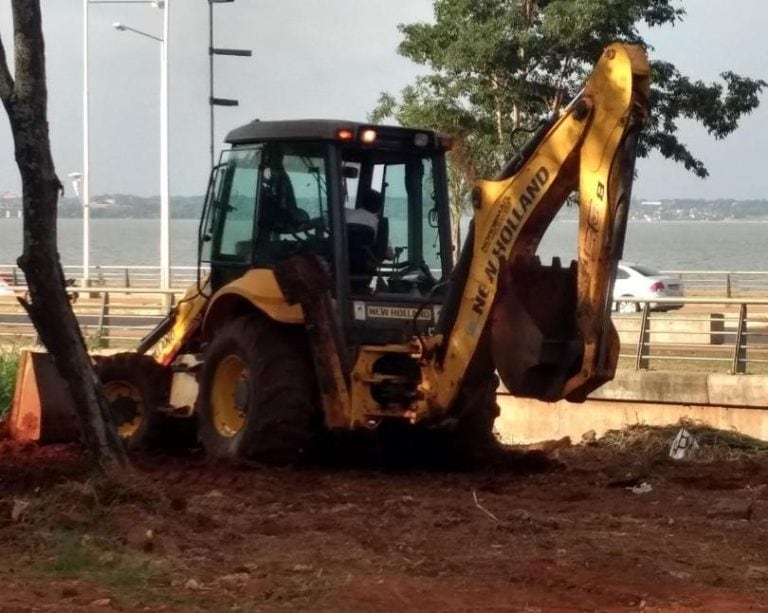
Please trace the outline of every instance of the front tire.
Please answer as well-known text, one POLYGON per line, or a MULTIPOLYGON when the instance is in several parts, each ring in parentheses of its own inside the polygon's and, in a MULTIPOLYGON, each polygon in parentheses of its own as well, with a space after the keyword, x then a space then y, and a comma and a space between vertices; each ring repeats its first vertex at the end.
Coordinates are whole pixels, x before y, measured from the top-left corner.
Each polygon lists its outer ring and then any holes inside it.
POLYGON ((211 458, 229 460, 256 460, 274 464, 288 464, 299 460, 312 442, 319 423, 317 384, 309 348, 304 331, 299 327, 275 323, 260 315, 247 315, 236 319, 221 328, 206 349, 200 376, 200 386, 197 408, 200 440, 211 458))
POLYGON ((454 453, 466 463, 481 463, 499 450, 500 446, 494 431, 494 423, 500 412, 496 397, 499 381, 492 366, 475 370, 470 366, 458 396, 454 409, 457 421, 454 437, 454 453))
POLYGON ((167 402, 170 389, 170 374, 167 368, 158 363, 150 356, 134 353, 120 353, 109 357, 101 358, 94 365, 95 371, 101 382, 118 434, 128 450, 144 450, 156 444, 164 417, 157 410, 167 402))
POLYGON ((500 412, 496 397, 499 379, 496 374, 491 351, 490 336, 490 326, 487 326, 479 341, 475 352, 468 366, 457 397, 448 416, 453 428, 443 434, 443 453, 448 460, 460 467, 470 467, 483 464, 494 458, 501 448, 500 444, 494 432, 494 423, 500 412))

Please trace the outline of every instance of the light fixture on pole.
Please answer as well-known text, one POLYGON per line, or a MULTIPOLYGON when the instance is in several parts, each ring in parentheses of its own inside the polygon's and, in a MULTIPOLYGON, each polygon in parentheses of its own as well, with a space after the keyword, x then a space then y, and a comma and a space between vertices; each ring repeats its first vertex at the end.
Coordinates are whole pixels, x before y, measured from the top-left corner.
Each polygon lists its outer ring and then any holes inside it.
MULTIPOLYGON (((83 0, 83 172, 78 182, 80 189, 78 196, 83 206, 83 248, 84 258, 83 285, 87 286, 89 282, 89 247, 90 187, 90 153, 89 126, 90 122, 89 109, 89 5, 94 4, 149 4, 156 8, 163 8, 165 0, 83 0)), ((78 186, 74 186, 77 194, 78 186)), ((76 173, 71 173, 70 177, 76 173)))
POLYGON ((169 104, 168 96, 169 88, 168 60, 169 20, 169 10, 170 0, 158 0, 151 3, 154 7, 163 9, 163 35, 159 37, 128 26, 119 22, 113 23, 113 27, 119 31, 129 31, 159 41, 161 50, 160 101, 160 288, 165 290, 170 289, 171 281, 170 256, 170 200, 169 177, 169 104))
POLYGON ((134 28, 124 24, 120 22, 115 22, 111 25, 115 30, 122 31, 128 31, 153 39, 162 43, 164 38, 159 37, 143 31, 134 28))
POLYGON ((89 232, 89 222, 90 210, 88 205, 90 201, 90 163, 89 140, 89 16, 89 0, 83 0, 83 174, 79 176, 77 181, 82 183, 82 191, 78 193, 78 187, 75 183, 74 175, 80 173, 73 173, 69 175, 73 180, 73 185, 83 207, 83 268, 82 285, 85 287, 89 285, 89 253, 90 249, 89 232))
POLYGON ((208 0, 209 6, 209 95, 210 117, 210 158, 211 168, 215 163, 215 149, 214 110, 215 106, 236 106, 240 103, 237 99, 218 98, 214 96, 214 55, 222 55, 246 57, 252 56, 252 50, 219 48, 214 47, 214 18, 213 5, 221 3, 231 3, 235 0, 208 0))

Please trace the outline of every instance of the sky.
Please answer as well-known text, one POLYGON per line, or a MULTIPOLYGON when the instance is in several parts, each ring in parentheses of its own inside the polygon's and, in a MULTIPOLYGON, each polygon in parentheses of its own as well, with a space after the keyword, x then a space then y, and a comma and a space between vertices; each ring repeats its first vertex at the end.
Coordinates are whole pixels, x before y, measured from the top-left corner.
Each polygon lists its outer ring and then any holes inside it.
MULTIPOLYGON (((364 121, 382 91, 397 92, 426 70, 395 53, 401 37, 396 24, 432 20, 432 0, 239 0, 215 5, 215 46, 254 50, 251 58, 218 56, 215 60, 215 88, 217 97, 240 99, 239 107, 216 107, 216 150, 220 149, 227 131, 254 119, 335 118, 364 121)), ((149 196, 159 193, 159 100, 160 44, 148 38, 112 29, 112 23, 119 21, 157 36, 162 32, 162 14, 149 4, 101 3, 90 5, 90 116, 91 194, 126 193, 149 196)), ((645 37, 654 47, 650 55, 668 60, 693 79, 712 81, 725 70, 768 80, 768 51, 763 32, 768 19, 768 3, 763 0, 685 0, 686 19, 675 26, 650 30, 645 37)), ((681 122, 683 138, 708 167, 711 176, 704 181, 657 155, 639 161, 634 196, 644 199, 681 198, 768 199, 768 93, 764 93, 761 108, 744 120, 738 132, 719 142, 693 123, 681 122)), ((170 167, 172 195, 201 195, 205 190, 209 171, 208 42, 208 3, 204 0, 170 0, 170 167)), ((60 178, 82 169, 82 0, 42 0, 49 87, 49 118, 54 159, 60 178)), ((7 119, 0 112, 0 192, 20 190, 7 119)), ((11 28, 10 0, 0 0, 0 34, 8 51, 11 28)))

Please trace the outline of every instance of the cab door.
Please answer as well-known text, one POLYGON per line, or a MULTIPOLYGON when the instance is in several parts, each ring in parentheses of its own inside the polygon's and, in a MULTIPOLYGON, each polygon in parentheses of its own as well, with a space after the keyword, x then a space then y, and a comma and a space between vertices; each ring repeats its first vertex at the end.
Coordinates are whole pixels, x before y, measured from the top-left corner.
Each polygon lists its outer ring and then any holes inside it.
POLYGON ((233 149, 223 154, 215 187, 207 205, 201 232, 201 260, 211 264, 213 289, 217 289, 253 268, 270 268, 295 254, 311 252, 330 260, 332 253, 328 215, 327 144, 315 142, 267 142, 233 149))

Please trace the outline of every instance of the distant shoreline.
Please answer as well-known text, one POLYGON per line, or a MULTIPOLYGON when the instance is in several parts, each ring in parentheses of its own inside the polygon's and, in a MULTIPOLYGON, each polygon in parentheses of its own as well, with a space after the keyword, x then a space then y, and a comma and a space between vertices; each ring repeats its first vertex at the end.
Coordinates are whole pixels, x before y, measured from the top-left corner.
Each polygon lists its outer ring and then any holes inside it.
MULTIPOLYGON (((702 224, 706 225, 719 224, 768 224, 768 219, 722 219, 718 220, 698 219, 687 219, 683 220, 667 219, 654 220, 636 219, 630 219, 628 224, 652 224, 656 223, 667 224, 702 224)), ((89 222, 99 224, 105 222, 135 221, 158 222, 160 217, 91 217, 89 222)), ((199 217, 171 217, 170 222, 199 222, 199 217)), ((22 217, 0 217, 0 224, 7 222, 21 222, 22 217)), ((578 223, 578 218, 553 219, 553 223, 578 223)), ((58 217, 57 221, 81 221, 83 217, 58 217)), ((468 223, 472 217, 463 217, 462 224, 468 223)))
MULTIPOLYGON (((624 249, 625 259, 668 270, 768 270, 768 250, 765 245, 768 234, 768 219, 754 220, 722 220, 705 223, 701 220, 674 220, 658 223, 639 220, 629 223, 624 249)), ((159 260, 159 220, 146 218, 112 220, 92 219, 90 226, 90 261, 92 265, 124 265, 128 262, 137 265, 156 265, 159 260)), ((565 216, 551 225, 542 239, 538 252, 544 262, 556 256, 565 262, 575 258, 578 245, 577 220, 565 216)), ((197 260, 199 223, 197 219, 173 218, 170 228, 171 263, 175 265, 193 265, 197 260)), ((58 224, 58 247, 62 262, 73 263, 82 262, 83 230, 82 219, 60 218, 58 224)), ((0 262, 14 262, 23 249, 22 222, 0 223, 0 262)))

